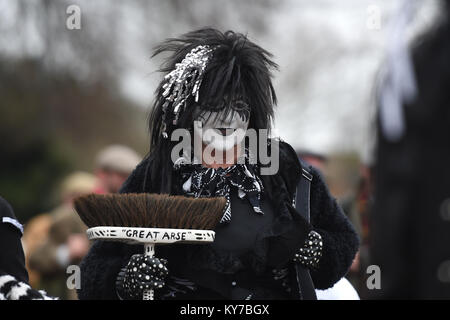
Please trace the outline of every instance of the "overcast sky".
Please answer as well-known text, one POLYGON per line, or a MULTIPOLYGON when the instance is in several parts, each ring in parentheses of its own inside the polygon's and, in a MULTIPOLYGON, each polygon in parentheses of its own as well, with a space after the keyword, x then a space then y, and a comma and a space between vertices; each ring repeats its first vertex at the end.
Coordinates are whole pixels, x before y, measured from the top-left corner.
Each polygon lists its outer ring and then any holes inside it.
MULTIPOLYGON (((401 5, 401 1, 383 0, 374 1, 358 0, 333 1, 329 0, 304 1, 300 0, 286 0, 270 10, 264 11, 261 17, 265 28, 263 32, 256 32, 254 26, 248 24, 244 16, 224 13, 231 21, 221 22, 222 27, 248 33, 251 38, 274 54, 274 59, 280 66, 280 71, 276 73, 274 83, 279 99, 276 115, 274 135, 279 136, 296 147, 316 152, 327 153, 338 151, 356 151, 365 162, 369 160, 373 142, 371 127, 374 111, 373 93, 375 76, 384 59, 390 20, 401 5)), ((157 65, 147 61, 148 53, 144 51, 135 68, 124 78, 123 87, 124 91, 142 105, 147 106, 153 95, 153 91, 147 88, 154 88, 160 76, 151 74, 157 65)), ((435 0, 423 1, 417 16, 417 24, 422 25, 429 22, 433 14, 435 0)), ((167 36, 173 36, 186 31, 181 23, 167 32, 167 36)), ((226 6, 225 12, 233 11, 233 6, 226 6)), ((208 15, 200 11, 198 17, 208 15)), ((137 51, 128 51, 133 56, 137 51)), ((197 26, 202 26, 201 19, 197 26)))
MULTIPOLYGON (((296 147, 316 152, 328 153, 336 151, 356 151, 364 161, 368 160, 372 142, 370 129, 374 111, 373 93, 375 76, 383 61, 389 30, 389 22, 403 1, 383 0, 339 0, 296 0, 264 1, 246 0, 212 1, 208 0, 164 1, 150 0, 143 13, 142 0, 131 1, 129 5, 121 4, 118 18, 109 22, 107 12, 115 0, 79 0, 64 2, 78 4, 83 15, 96 18, 96 23, 83 24, 82 28, 98 28, 99 33, 115 32, 118 50, 123 64, 120 75, 121 89, 125 95, 144 108, 150 107, 154 89, 161 78, 159 74, 154 73, 160 61, 150 59, 151 47, 164 38, 181 34, 193 28, 210 25, 247 33, 251 39, 274 54, 274 59, 280 66, 280 71, 276 73, 274 83, 279 99, 276 115, 274 135, 279 136, 296 147), (183 4, 178 8, 167 3, 183 4)), ((32 18, 28 17, 21 22, 21 33, 0 34, 0 53, 12 55, 40 55, 44 46, 33 28, 32 18), (17 41, 17 37, 24 38, 28 41, 17 41)), ((436 0, 421 0, 413 29, 429 24, 433 19, 436 9, 436 0)), ((17 23, 17 18, 14 14, 14 0, 0 0, 0 28, 17 23)))

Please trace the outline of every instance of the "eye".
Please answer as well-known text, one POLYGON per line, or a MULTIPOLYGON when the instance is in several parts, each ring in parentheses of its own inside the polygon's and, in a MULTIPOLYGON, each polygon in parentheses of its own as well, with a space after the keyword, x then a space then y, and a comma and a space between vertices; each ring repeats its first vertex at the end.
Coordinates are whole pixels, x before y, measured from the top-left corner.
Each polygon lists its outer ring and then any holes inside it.
POLYGON ((241 100, 236 100, 238 101, 233 102, 232 107, 233 110, 238 113, 238 114, 242 120, 243 121, 247 122, 250 116, 250 109, 249 105, 245 102, 241 100))
POLYGON ((232 107, 235 111, 246 110, 250 111, 250 107, 249 107, 248 103, 245 102, 241 100, 238 100, 233 102, 232 107))

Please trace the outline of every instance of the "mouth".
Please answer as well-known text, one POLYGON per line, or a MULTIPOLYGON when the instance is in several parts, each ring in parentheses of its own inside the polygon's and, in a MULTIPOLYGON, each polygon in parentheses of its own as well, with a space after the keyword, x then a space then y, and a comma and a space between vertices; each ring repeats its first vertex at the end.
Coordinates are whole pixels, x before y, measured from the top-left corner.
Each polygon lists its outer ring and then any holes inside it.
POLYGON ((223 136, 228 136, 233 134, 236 130, 237 129, 231 128, 215 128, 215 130, 223 136))

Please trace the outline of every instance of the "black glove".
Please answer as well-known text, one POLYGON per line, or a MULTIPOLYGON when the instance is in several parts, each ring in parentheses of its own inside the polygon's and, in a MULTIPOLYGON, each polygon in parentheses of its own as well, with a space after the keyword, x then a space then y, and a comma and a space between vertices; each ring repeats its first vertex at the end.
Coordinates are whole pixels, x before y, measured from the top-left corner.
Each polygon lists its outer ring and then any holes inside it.
POLYGON ((141 254, 135 254, 130 259, 126 267, 122 268, 118 275, 116 282, 116 288, 119 298, 126 299, 142 299, 144 291, 153 289, 162 288, 165 284, 165 279, 168 275, 167 260, 148 256, 141 254))
POLYGON ((310 231, 303 247, 296 253, 294 258, 294 262, 299 263, 308 268, 315 269, 318 267, 320 259, 322 255, 323 242, 320 234, 314 231, 310 231))

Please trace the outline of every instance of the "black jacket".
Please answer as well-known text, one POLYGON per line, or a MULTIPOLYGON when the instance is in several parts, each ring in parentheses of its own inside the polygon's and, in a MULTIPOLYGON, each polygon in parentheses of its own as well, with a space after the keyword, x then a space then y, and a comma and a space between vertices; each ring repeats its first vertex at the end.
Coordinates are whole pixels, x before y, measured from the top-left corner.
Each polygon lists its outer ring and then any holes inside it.
POLYGON ((8 202, 1 197, 0 198, 0 271, 13 276, 23 282, 28 282, 28 273, 25 267, 25 260, 24 253, 21 242, 22 232, 23 232, 22 227, 15 216, 12 208, 8 202))
MULTIPOLYGON (((268 194, 279 223, 261 242, 261 246, 255 249, 255 255, 249 258, 252 269, 249 273, 239 277, 244 279, 250 277, 262 279, 267 272, 263 269, 283 267, 290 263, 291 259, 306 238, 307 233, 312 229, 320 233, 323 239, 323 253, 317 270, 310 272, 316 289, 325 289, 330 287, 346 274, 358 249, 359 241, 357 234, 343 212, 329 192, 319 172, 313 168, 309 169, 313 176, 311 187, 311 224, 307 223, 293 207, 292 202, 302 171, 296 154, 290 145, 280 141, 280 165, 278 173, 272 176, 261 176, 265 189, 265 194, 268 194)), ((117 299, 115 288, 115 281, 120 269, 126 265, 131 255, 135 253, 143 253, 142 246, 100 241, 96 241, 85 258, 80 265, 82 274, 81 287, 78 293, 80 299, 117 299)), ((158 186, 151 186, 147 183, 147 188, 143 189, 149 159, 144 159, 137 167, 124 184, 121 193, 158 192, 158 186)), ((181 256, 191 248, 177 249, 173 246, 165 246, 158 250, 158 255, 169 259, 169 271, 172 271, 170 265, 186 265, 181 256)), ((203 294, 185 297, 202 299, 211 298, 233 298, 218 288, 223 285, 218 283, 217 291, 222 294, 215 295, 205 290, 203 294)), ((208 272, 191 273, 189 279, 197 283, 207 282, 215 277, 208 278, 208 272), (197 277, 198 282, 191 278, 197 277)), ((269 290, 260 290, 255 298, 264 299, 280 298, 280 296, 272 296, 269 290)), ((205 256, 204 263, 210 263, 212 258, 215 265, 222 263, 218 257, 205 256)), ((296 287, 295 278, 289 284, 292 289, 296 287)), ((223 278, 236 276, 228 274, 223 278)), ((184 248, 178 244, 176 248, 184 248)))

